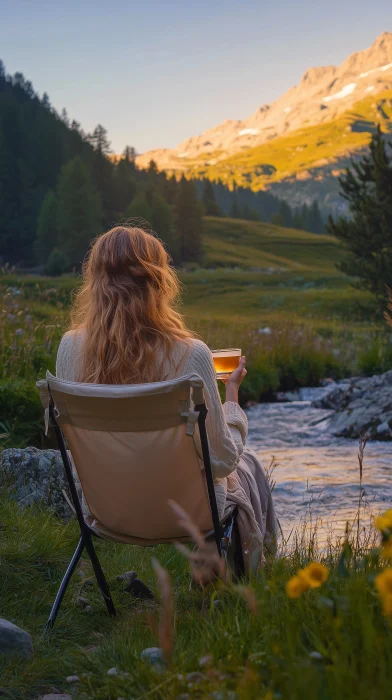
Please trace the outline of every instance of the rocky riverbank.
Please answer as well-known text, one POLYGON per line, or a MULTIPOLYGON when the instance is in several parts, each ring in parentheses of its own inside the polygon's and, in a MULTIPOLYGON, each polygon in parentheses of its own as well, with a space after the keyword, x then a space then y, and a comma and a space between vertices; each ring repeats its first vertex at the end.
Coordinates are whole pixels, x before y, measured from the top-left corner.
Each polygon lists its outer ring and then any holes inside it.
POLYGON ((335 436, 356 438, 360 435, 367 435, 369 439, 378 440, 392 440, 392 370, 380 375, 376 375, 369 378, 357 377, 330 383, 330 388, 322 398, 313 401, 312 405, 316 408, 330 409, 332 413, 329 419, 329 429, 335 436))

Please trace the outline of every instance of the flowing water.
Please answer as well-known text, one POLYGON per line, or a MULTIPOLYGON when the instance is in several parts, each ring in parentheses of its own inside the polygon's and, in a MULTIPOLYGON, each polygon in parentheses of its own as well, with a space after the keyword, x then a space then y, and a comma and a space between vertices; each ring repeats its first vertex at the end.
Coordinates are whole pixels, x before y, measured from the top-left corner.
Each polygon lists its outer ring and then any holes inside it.
MULTIPOLYGON (((358 444, 356 440, 334 437, 328 429, 329 410, 312 408, 311 401, 321 397, 325 389, 300 389, 295 396, 296 400, 286 403, 258 404, 247 411, 249 422, 249 435, 247 444, 261 456, 264 465, 268 467, 273 458, 276 464, 273 474, 275 507, 285 538, 294 537, 293 532, 297 527, 302 531, 304 522, 317 524, 319 545, 330 539, 335 540, 344 534, 347 522, 353 523, 357 513, 360 490, 359 481, 358 444)), ((363 497, 361 507, 361 523, 367 531, 373 515, 392 507, 392 442, 371 441, 366 445, 363 463, 363 497)))

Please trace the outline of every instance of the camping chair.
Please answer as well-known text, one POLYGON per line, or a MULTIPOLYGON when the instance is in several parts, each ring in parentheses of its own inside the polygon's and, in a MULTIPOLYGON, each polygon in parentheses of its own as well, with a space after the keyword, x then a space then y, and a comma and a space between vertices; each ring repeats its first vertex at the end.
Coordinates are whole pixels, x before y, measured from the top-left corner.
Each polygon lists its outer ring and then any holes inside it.
POLYGON ((219 555, 227 558, 237 577, 244 572, 235 510, 220 523, 214 488, 205 420, 207 412, 203 394, 203 380, 196 374, 169 381, 129 386, 77 383, 58 379, 49 373, 37 384, 45 410, 45 425, 54 429, 64 466, 73 506, 80 528, 80 539, 59 589, 48 620, 47 629, 52 628, 68 585, 85 548, 90 559, 110 616, 116 615, 109 588, 93 544, 93 536, 114 542, 146 546, 177 541, 190 541, 169 504, 170 500, 179 504, 198 526, 205 537, 214 538, 219 555), (79 498, 67 446, 70 452, 88 509, 87 515, 79 498), (202 460, 196 449, 201 446, 202 460))

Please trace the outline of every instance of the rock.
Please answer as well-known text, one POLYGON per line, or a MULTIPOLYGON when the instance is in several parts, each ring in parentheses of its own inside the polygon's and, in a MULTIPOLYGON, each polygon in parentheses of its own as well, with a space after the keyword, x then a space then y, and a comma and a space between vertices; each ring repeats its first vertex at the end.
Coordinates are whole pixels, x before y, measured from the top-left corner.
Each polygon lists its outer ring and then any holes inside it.
POLYGON ((188 683, 196 684, 200 684, 206 680, 206 675, 199 671, 195 671, 188 674, 187 673, 186 679, 188 683))
POLYGON ((129 678, 130 674, 126 672, 120 670, 115 667, 113 667, 107 671, 107 675, 109 676, 118 677, 124 679, 129 678))
POLYGON ((67 677, 66 678, 66 682, 71 684, 80 682, 80 678, 76 675, 71 675, 67 677))
POLYGON ((6 654, 19 653, 25 658, 30 658, 33 654, 33 646, 31 637, 28 633, 7 620, 0 618, 0 654, 6 654))
POLYGON ((212 665, 213 663, 213 657, 210 655, 206 655, 199 660, 199 664, 200 668, 204 668, 212 665))
POLYGON ((125 588, 125 591, 140 599, 153 600, 155 599, 154 595, 150 589, 138 578, 134 578, 125 588))
POLYGON ((323 655, 319 652, 315 651, 309 653, 309 658, 310 658, 314 660, 322 660, 324 659, 323 655))
POLYGON ((78 598, 77 596, 75 603, 77 606, 85 609, 85 608, 89 607, 90 604, 88 599, 84 597, 80 596, 78 598))
POLYGON ((389 425, 387 422, 383 422, 377 426, 376 431, 379 434, 386 433, 390 431, 389 425))
POLYGON ((317 408, 332 409, 336 412, 328 419, 328 426, 332 433, 340 437, 346 437, 357 438, 361 435, 367 434, 369 439, 375 439, 392 440, 392 369, 384 374, 366 378, 362 377, 355 377, 338 383, 320 399, 313 402, 313 406, 317 408))
POLYGON ((50 693, 43 696, 42 696, 41 700, 73 700, 72 696, 66 693, 50 693))
POLYGON ((150 647, 152 648, 147 648, 143 650, 140 654, 140 658, 145 661, 153 665, 164 665, 164 659, 162 649, 157 647, 150 647))
POLYGON ((134 571, 129 571, 117 576, 116 575, 116 580, 119 581, 130 582, 137 578, 137 573, 134 571))
MULTIPOLYGON (((66 477, 60 453, 56 450, 42 450, 32 447, 23 449, 15 448, 4 449, 0 456, 0 487, 5 487, 9 496, 21 506, 29 506, 35 504, 44 504, 53 512, 62 517, 68 517, 72 514, 61 490, 67 489, 66 477)), ((81 496, 80 482, 76 480, 77 488, 81 496)))

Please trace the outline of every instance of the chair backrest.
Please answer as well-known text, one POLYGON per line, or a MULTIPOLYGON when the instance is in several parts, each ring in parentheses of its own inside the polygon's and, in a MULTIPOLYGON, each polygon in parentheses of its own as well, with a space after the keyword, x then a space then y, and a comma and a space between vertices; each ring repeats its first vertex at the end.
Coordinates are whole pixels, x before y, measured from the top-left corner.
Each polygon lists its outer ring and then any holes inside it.
POLYGON ((212 529, 211 512, 203 470, 203 462, 199 459, 193 438, 197 416, 193 408, 195 404, 203 403, 203 382, 198 375, 191 375, 171 381, 131 386, 86 384, 61 380, 48 373, 45 380, 38 383, 42 401, 48 412, 49 394, 53 398, 56 420, 68 443, 88 507, 94 517, 108 530, 130 537, 154 541, 181 537, 185 534, 168 504, 168 500, 174 500, 187 512, 204 533, 212 529))

